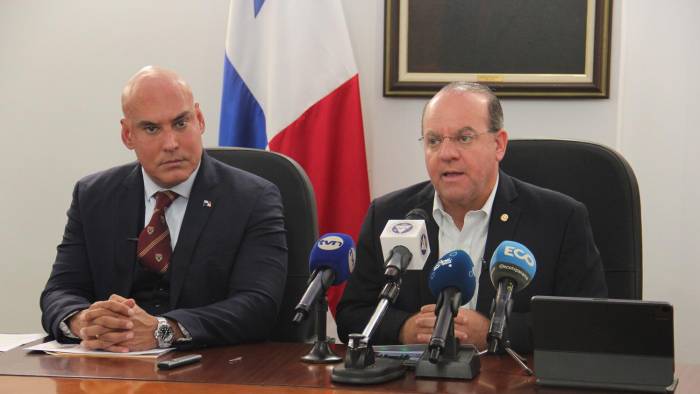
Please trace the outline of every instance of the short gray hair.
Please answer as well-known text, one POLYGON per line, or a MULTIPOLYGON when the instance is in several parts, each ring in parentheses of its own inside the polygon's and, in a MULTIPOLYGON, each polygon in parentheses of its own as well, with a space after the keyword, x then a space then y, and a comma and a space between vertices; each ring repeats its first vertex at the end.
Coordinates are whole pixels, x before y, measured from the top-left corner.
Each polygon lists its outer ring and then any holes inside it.
MULTIPOLYGON (((489 128, 488 132, 497 132, 503 128, 503 111, 499 99, 488 86, 473 82, 456 81, 445 85, 434 97, 442 93, 451 91, 470 92, 481 94, 485 96, 488 100, 489 128)), ((425 114, 425 110, 432 99, 424 106, 423 117, 425 114)))

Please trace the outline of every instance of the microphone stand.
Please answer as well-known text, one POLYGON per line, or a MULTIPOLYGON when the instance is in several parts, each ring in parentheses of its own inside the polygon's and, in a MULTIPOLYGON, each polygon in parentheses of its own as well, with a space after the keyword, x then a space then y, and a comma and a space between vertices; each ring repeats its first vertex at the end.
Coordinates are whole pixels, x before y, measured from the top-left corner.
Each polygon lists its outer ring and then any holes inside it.
MULTIPOLYGON (((428 346, 416 365, 415 374, 417 378, 439 378, 462 379, 466 380, 473 379, 480 371, 480 360, 478 352, 474 345, 460 345, 458 340, 454 337, 454 318, 458 311, 459 306, 453 306, 452 315, 450 319, 444 346, 428 346)), ((450 302, 444 298, 444 293, 441 293, 436 306, 436 314, 444 302, 450 302)), ((435 332, 437 328, 437 324, 433 331, 435 332)))
POLYGON ((328 306, 326 295, 324 295, 316 300, 316 313, 315 330, 317 337, 313 346, 309 353, 301 358, 302 361, 315 364, 330 363, 335 363, 343 360, 338 355, 334 353, 330 347, 330 343, 334 343, 333 339, 327 336, 326 317, 328 306))
MULTIPOLYGON (((497 330, 494 332, 490 332, 488 338, 488 349, 480 353, 480 355, 489 354, 498 355, 503 353, 503 351, 507 352, 520 366, 524 370, 526 374, 531 376, 535 373, 527 365, 527 359, 520 355, 511 348, 509 340, 504 338, 502 330, 497 330)), ((501 285, 499 285, 499 290, 497 296, 498 299, 502 294, 502 298, 508 299, 508 302, 495 303, 497 304, 491 309, 501 308, 505 307, 505 311, 503 311, 503 316, 505 316, 505 321, 502 327, 507 327, 512 304, 512 300, 510 298, 512 290, 512 286, 506 286, 505 291, 501 291, 501 285)))
POLYGON ((333 382, 356 384, 371 384, 382 383, 402 377, 406 371, 401 360, 382 358, 375 358, 374 351, 370 342, 372 337, 388 308, 397 298, 400 290, 401 278, 391 280, 385 285, 380 294, 380 301, 365 328, 361 334, 354 333, 349 335, 349 340, 344 365, 333 367, 331 378, 333 382))

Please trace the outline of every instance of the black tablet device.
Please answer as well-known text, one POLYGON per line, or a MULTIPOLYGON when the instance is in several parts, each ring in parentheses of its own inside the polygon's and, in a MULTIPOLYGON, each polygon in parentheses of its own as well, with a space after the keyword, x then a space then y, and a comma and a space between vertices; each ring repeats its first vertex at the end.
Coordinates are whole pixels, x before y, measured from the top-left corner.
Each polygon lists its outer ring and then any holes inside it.
POLYGON ((536 296, 531 299, 535 374, 539 385, 614 389, 653 392, 673 391, 677 382, 674 378, 674 351, 673 308, 671 304, 664 302, 612 299, 572 298, 566 297, 536 296))

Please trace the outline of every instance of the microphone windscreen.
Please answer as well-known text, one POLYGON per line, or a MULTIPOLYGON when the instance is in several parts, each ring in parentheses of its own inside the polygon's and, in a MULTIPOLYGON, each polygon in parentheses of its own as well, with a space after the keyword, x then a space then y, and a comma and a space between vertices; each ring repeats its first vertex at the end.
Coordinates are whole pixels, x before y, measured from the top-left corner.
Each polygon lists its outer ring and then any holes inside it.
POLYGON ((309 258, 309 271, 313 272, 318 269, 328 268, 335 272, 335 279, 332 285, 336 285, 345 282, 354 268, 355 262, 355 253, 354 242, 351 236, 341 233, 329 233, 322 236, 314 245, 309 258))
POLYGON ((428 237, 427 226, 428 217, 426 211, 419 208, 411 210, 406 216, 406 218, 401 220, 388 220, 386 225, 380 236, 380 240, 384 261, 388 260, 393 249, 398 246, 402 246, 408 249, 411 254, 411 258, 407 270, 422 270, 430 254, 430 246, 428 237))
POLYGON ((500 281, 505 278, 513 280, 516 285, 516 292, 526 287, 534 277, 536 272, 536 261, 531 251, 526 247, 518 242, 510 241, 503 241, 494 252, 490 262, 490 276, 492 282, 496 287, 500 281))
POLYGON ((473 264, 471 259, 467 253, 461 250, 456 250, 447 253, 435 264, 429 278, 429 287, 433 295, 437 297, 444 289, 452 287, 459 289, 462 299, 462 305, 470 301, 474 294, 476 286, 475 276, 473 270, 473 264))

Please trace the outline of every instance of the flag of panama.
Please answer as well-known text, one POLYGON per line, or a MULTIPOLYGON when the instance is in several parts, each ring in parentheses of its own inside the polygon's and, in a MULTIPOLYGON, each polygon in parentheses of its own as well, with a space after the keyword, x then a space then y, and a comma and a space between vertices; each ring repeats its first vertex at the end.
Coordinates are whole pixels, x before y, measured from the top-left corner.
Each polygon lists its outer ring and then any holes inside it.
MULTIPOLYGON (((231 0, 226 43, 219 143, 223 146, 240 146, 268 149, 291 157, 305 169, 313 185, 317 203, 320 234, 331 232, 345 232, 357 240, 362 220, 370 203, 358 74, 340 0, 231 0)), ((332 313, 342 293, 342 287, 331 289, 328 294, 332 313)))

